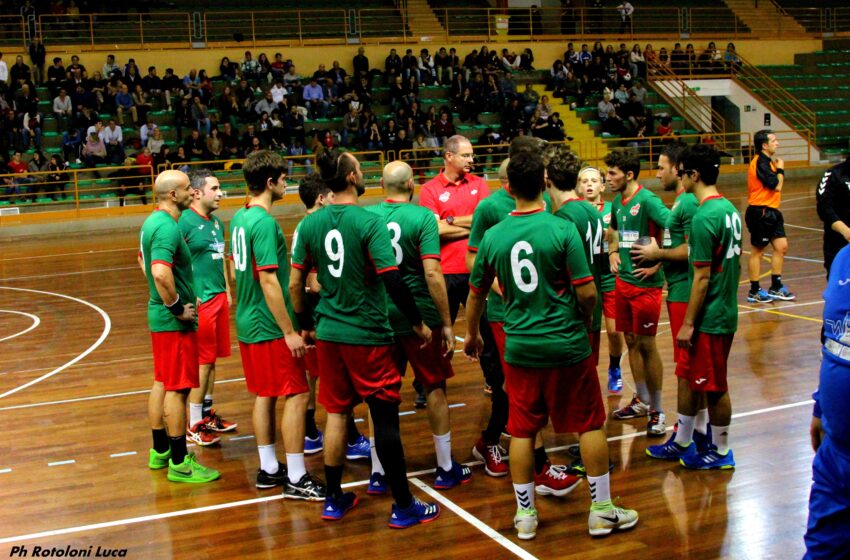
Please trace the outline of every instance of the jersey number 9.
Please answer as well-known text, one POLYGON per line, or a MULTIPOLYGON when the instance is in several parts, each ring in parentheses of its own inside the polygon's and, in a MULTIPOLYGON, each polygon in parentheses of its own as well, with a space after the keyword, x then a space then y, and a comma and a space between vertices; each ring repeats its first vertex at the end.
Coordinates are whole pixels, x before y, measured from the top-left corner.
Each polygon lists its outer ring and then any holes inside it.
POLYGON ((337 229, 332 229, 327 234, 324 241, 325 252, 332 263, 328 265, 328 270, 333 277, 337 278, 341 277, 344 264, 344 246, 342 237, 340 233, 337 229))

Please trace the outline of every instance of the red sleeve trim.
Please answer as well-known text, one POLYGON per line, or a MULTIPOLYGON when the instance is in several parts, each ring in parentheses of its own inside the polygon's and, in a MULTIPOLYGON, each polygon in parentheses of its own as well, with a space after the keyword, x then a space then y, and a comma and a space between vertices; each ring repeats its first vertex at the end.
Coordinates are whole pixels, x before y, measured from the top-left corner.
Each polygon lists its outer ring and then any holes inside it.
POLYGON ((477 287, 470 283, 470 290, 477 294, 483 294, 485 290, 481 288, 477 287))
POLYGON ((441 259, 440 255, 428 254, 426 255, 421 255, 421 260, 433 259, 436 260, 440 261, 441 259))
POLYGON ((702 267, 706 266, 710 266, 712 263, 709 261, 694 261, 693 265, 696 266, 702 267))
POLYGON ((153 260, 151 263, 151 267, 155 264, 162 264, 170 268, 174 267, 173 266, 173 263, 167 261, 159 260, 153 260))
POLYGON ((593 281, 593 275, 585 277, 572 280, 572 285, 577 286, 586 284, 593 281))
POLYGON ((292 262, 292 267, 302 271, 308 270, 309 268, 307 265, 303 264, 296 263, 292 262))
POLYGON ((378 274, 379 275, 389 271, 398 270, 398 266, 390 266, 392 267, 388 267, 376 270, 376 274, 378 274))
POLYGON ((275 270, 279 268, 278 264, 275 264, 271 265, 259 266, 255 267, 256 272, 257 271, 270 270, 275 270))
POLYGON ((478 247, 468 246, 467 250, 470 252, 475 253, 479 252, 478 251, 478 247))

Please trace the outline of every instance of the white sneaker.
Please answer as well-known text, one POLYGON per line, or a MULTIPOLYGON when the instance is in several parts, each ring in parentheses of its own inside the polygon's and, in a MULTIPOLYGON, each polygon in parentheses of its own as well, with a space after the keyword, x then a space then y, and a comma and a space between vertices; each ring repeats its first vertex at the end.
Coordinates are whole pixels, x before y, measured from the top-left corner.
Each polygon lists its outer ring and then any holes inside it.
POLYGON ((591 536, 606 536, 615 530, 625 530, 634 527, 638 521, 638 514, 635 510, 631 510, 612 506, 611 510, 595 511, 591 509, 588 521, 589 532, 591 536))
POLYGON ((538 516, 536 508, 527 508, 525 509, 518 509, 514 519, 514 525, 517 531, 517 537, 522 540, 528 540, 533 539, 536 535, 536 529, 538 525, 538 516))
POLYGON ((647 437, 660 437, 665 435, 666 431, 666 418, 665 413, 661 412, 651 411, 647 427, 647 437))

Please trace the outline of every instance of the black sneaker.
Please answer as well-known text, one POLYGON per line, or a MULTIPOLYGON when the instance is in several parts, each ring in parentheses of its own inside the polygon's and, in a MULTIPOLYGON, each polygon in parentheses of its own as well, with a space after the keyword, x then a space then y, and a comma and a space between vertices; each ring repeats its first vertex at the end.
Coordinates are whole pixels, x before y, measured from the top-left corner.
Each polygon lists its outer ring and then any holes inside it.
POLYGON ((275 474, 270 474, 258 468, 256 487, 260 489, 267 489, 279 486, 285 486, 288 480, 287 471, 287 467, 282 463, 278 462, 278 470, 275 474))
POLYGON ((297 499, 311 501, 324 501, 326 497, 326 488, 323 482, 307 473, 296 483, 287 481, 283 494, 284 498, 289 499, 297 499))
POLYGON ((427 399, 426 394, 424 388, 418 381, 414 381, 413 386, 417 394, 415 401, 415 408, 420 409, 427 407, 427 399))

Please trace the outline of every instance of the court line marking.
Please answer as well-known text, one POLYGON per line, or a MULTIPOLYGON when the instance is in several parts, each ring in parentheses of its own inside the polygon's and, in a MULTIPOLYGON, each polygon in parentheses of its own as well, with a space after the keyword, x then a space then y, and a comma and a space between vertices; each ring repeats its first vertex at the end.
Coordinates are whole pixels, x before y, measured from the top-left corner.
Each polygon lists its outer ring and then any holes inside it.
MULTIPOLYGON (((128 525, 160 520, 234 508, 249 505, 254 505, 283 499, 282 493, 274 496, 255 498, 201 507, 143 516, 51 530, 15 536, 0 538, 0 544, 4 544, 83 532, 124 525, 128 525)), ((733 419, 763 414, 812 404, 814 400, 808 400, 735 414, 732 415, 733 419)), ((645 431, 641 430, 633 433, 606 438, 609 442, 613 442, 640 437, 645 437, 645 431)), ((406 473, 408 478, 418 477, 427 474, 434 474, 435 468, 406 473)), ((369 480, 362 480, 342 484, 343 489, 369 485, 369 480)), ((546 449, 549 452, 563 451, 574 443, 546 449)), ((463 464, 471 467, 481 465, 481 461, 474 461, 463 464)), ((674 427, 671 426, 666 429, 671 432, 674 427)))
POLYGON ((12 469, 10 468, 6 468, 4 469, 0 469, 0 474, 4 474, 12 472, 12 469))
POLYGON ((9 340, 10 340, 27 333, 38 327, 41 321, 38 316, 31 314, 19 311, 9 310, 0 310, 0 313, 5 313, 21 315, 25 316, 31 319, 34 322, 28 328, 15 334, 0 339, 0 343, 9 340))
POLYGON ((783 224, 787 227, 788 227, 805 230, 812 231, 820 233, 823 233, 823 228, 817 229, 819 228, 814 228, 787 223, 783 224))
POLYGON ((421 490, 492 540, 518 557, 524 560, 537 560, 537 557, 528 552, 512 541, 462 508, 442 494, 429 487, 417 477, 414 477, 409 480, 421 490))
POLYGON ((116 458, 128 456, 132 456, 137 455, 137 451, 130 451, 126 452, 109 454, 111 458, 116 458))
POLYGON ((31 279, 50 278, 64 276, 70 276, 87 274, 92 273, 97 273, 128 270, 134 269, 138 270, 139 266, 129 266, 127 267, 122 267, 98 269, 94 269, 63 273, 55 273, 40 275, 23 276, 7 278, 2 279, 5 281, 29 280, 31 279))
POLYGON ((64 461, 51 462, 47 464, 48 467, 63 466, 61 465, 73 464, 77 462, 74 460, 62 460, 64 461))
POLYGON ((138 251, 138 247, 129 247, 127 248, 122 248, 101 250, 103 249, 86 251, 66 253, 42 255, 36 255, 17 257, 6 258, 0 259, 0 262, 24 260, 31 260, 49 258, 63 257, 68 256, 85 255, 101 253, 117 252, 124 251, 138 251))
POLYGON ((767 313, 788 317, 798 319, 814 322, 821 324, 823 319, 817 319, 800 315, 793 314, 785 312, 775 309, 759 309, 740 304, 738 305, 746 309, 763 311, 767 313))
POLYGON ((19 288, 4 286, 0 286, 0 289, 19 291, 55 296, 77 302, 85 305, 97 311, 101 316, 104 322, 104 328, 99 338, 83 352, 73 359, 45 374, 18 387, 9 390, 4 393, 0 394, 0 399, 4 398, 36 384, 51 377, 73 365, 83 359, 100 346, 106 339, 111 329, 111 321, 108 314, 101 308, 87 301, 66 295, 52 292, 23 288, 19 288))

